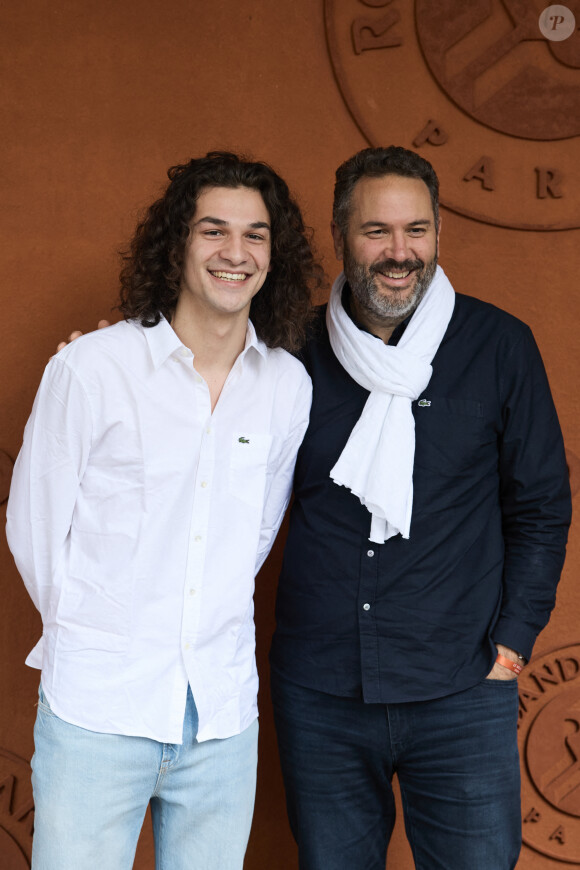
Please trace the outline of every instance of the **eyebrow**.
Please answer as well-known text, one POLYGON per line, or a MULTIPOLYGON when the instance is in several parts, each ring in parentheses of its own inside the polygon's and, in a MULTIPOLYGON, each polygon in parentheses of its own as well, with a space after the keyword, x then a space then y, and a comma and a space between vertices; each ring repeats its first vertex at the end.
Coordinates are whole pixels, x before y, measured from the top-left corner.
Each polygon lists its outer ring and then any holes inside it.
MULTIPOLYGON (((202 223, 210 223, 217 226, 224 227, 230 226, 228 221, 211 216, 204 216, 195 222, 194 227, 202 223)), ((266 222, 257 221, 249 224, 248 227, 251 229, 265 229, 270 230, 270 225, 266 222)))
MULTIPOLYGON (((405 225, 409 227, 422 226, 430 226, 433 222, 429 219, 417 219, 419 220, 412 221, 405 225)), ((361 229, 366 229, 372 227, 384 226, 388 226, 388 224, 382 221, 378 220, 372 221, 367 221, 361 225, 361 229)))

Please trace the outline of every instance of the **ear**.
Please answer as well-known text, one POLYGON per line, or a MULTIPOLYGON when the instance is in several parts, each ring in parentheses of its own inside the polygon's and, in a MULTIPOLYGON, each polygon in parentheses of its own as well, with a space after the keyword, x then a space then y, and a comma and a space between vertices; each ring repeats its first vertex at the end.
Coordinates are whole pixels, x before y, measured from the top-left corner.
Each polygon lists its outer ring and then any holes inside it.
POLYGON ((439 216, 436 236, 437 234, 437 246, 439 247, 440 234, 441 230, 442 222, 441 217, 439 216))
POLYGON ((344 251, 344 241, 342 233, 333 220, 330 225, 333 239, 335 253, 337 260, 342 260, 344 251))

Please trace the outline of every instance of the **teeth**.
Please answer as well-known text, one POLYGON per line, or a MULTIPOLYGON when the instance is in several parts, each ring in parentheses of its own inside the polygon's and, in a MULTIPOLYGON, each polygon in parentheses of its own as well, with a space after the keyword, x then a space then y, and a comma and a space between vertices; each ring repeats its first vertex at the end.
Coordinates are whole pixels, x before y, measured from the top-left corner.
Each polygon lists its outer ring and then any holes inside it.
POLYGON ((392 272, 384 272, 383 274, 387 277, 395 279, 407 277, 410 273, 410 271, 402 272, 394 272, 390 271, 392 272))
POLYGON ((211 274, 215 277, 222 279, 234 281, 241 281, 246 279, 246 273, 231 273, 223 271, 211 271, 211 274))

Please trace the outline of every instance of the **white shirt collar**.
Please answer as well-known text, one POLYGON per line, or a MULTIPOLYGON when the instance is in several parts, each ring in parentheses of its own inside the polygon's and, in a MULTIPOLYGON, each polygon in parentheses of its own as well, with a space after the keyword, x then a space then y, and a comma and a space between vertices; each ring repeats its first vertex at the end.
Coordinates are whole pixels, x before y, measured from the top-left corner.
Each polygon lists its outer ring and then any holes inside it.
POLYGON ((178 350, 184 347, 179 338, 166 319, 162 315, 158 325, 154 327, 139 327, 142 329, 148 345, 153 365, 156 370, 160 368, 167 360, 173 354, 178 350))
MULTIPOLYGON (((159 324, 155 327, 142 327, 149 349, 154 367, 157 371, 176 351, 184 349, 191 353, 183 344, 167 320, 162 315, 159 324)), ((262 357, 266 358, 268 349, 264 342, 257 337, 256 331, 251 321, 248 321, 245 344, 242 356, 252 347, 259 352, 262 357)))
POLYGON ((260 353, 263 358, 267 358, 268 349, 265 343, 260 339, 257 336, 255 328, 251 320, 248 320, 248 325, 246 335, 246 340, 243 353, 245 353, 249 347, 253 347, 260 353))

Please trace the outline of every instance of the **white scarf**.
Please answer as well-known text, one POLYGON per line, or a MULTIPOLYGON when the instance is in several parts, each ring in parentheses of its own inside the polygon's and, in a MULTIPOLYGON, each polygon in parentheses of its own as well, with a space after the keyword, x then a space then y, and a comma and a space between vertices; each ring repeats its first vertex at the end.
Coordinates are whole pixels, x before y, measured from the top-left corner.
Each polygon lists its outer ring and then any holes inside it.
POLYGON ((438 266, 433 280, 396 346, 387 346, 374 336, 359 329, 343 309, 341 298, 346 279, 343 272, 333 284, 326 319, 332 348, 338 360, 352 378, 370 393, 362 413, 330 475, 335 483, 349 488, 367 508, 372 515, 370 541, 382 543, 399 532, 403 538, 409 538, 413 498, 413 470, 415 446, 415 428, 411 402, 419 397, 428 384, 432 374, 431 362, 445 333, 454 308, 454 291, 442 268, 438 266))

